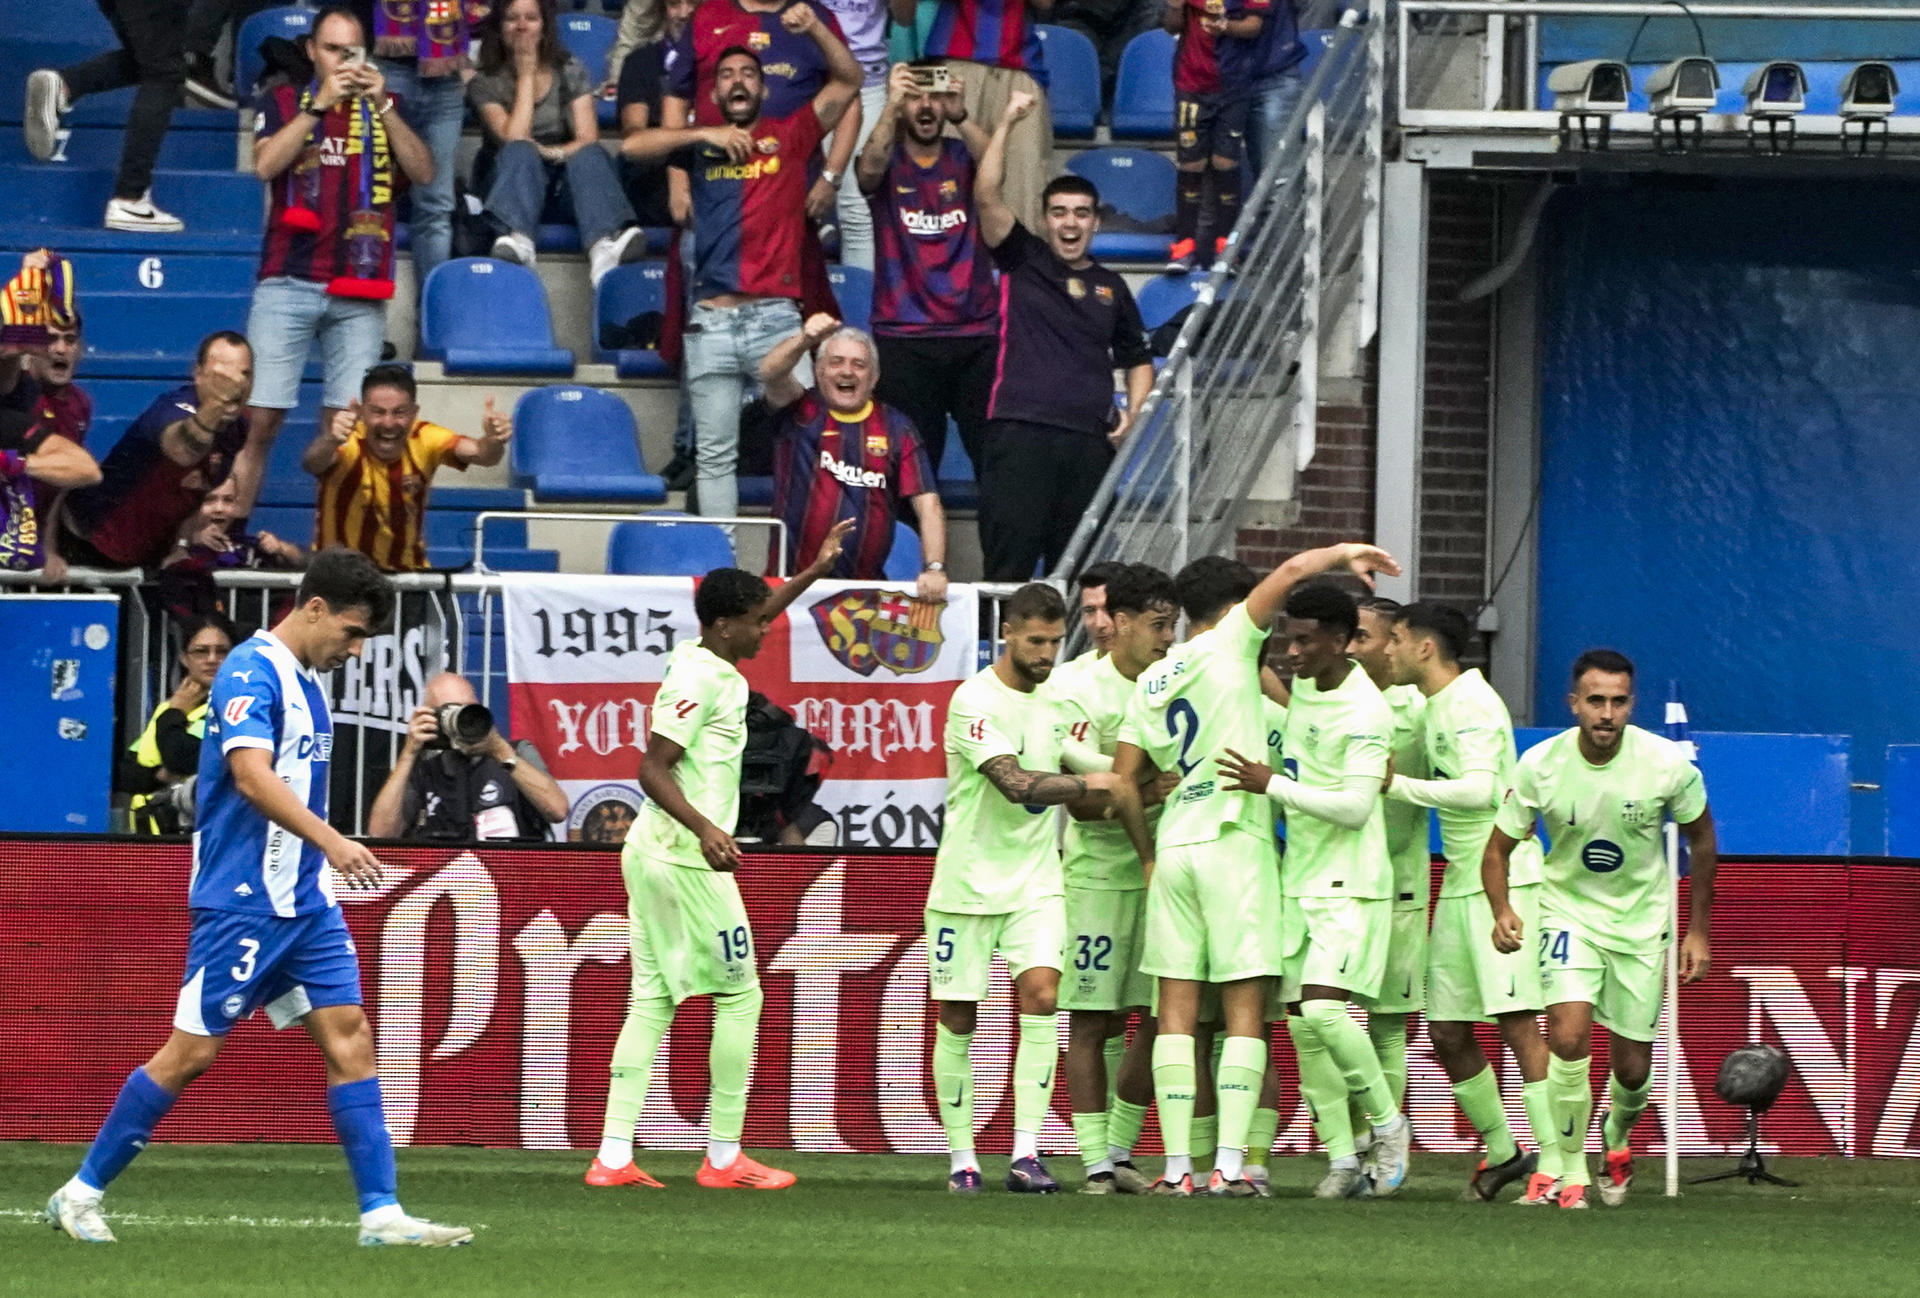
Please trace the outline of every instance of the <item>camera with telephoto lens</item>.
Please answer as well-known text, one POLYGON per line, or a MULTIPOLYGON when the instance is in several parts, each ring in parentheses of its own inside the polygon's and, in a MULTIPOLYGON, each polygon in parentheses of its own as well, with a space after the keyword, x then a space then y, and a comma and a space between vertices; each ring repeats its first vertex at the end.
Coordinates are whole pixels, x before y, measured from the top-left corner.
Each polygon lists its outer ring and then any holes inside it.
POLYGON ((461 749, 473 749, 483 742, 495 727, 490 709, 478 703, 447 703, 439 706, 434 713, 436 724, 442 739, 461 749))

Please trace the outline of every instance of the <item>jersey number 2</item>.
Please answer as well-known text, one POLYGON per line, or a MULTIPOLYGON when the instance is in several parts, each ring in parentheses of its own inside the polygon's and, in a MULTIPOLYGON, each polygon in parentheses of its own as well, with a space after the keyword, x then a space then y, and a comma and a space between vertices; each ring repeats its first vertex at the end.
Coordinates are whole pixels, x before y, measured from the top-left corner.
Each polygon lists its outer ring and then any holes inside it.
POLYGON ((1190 701, 1184 698, 1175 700, 1167 710, 1167 725, 1169 734, 1179 742, 1179 751, 1175 760, 1182 776, 1187 775, 1197 765, 1198 761, 1189 761, 1189 752, 1200 728, 1200 720, 1196 709, 1190 701))

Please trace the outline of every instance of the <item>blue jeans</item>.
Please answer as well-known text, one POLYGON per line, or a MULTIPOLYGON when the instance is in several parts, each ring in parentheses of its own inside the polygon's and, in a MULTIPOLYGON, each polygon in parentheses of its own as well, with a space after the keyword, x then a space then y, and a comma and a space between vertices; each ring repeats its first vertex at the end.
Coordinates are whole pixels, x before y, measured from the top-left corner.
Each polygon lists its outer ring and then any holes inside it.
POLYGON ((250 404, 261 409, 290 410, 297 406, 302 371, 316 340, 322 351, 324 385, 323 404, 327 409, 345 409, 359 396, 362 377, 379 362, 385 335, 386 302, 330 295, 322 283, 281 275, 258 281, 253 293, 246 334, 253 351, 255 372, 250 404))
POLYGON ((450 257, 457 157, 466 112, 464 82, 456 75, 421 80, 414 62, 383 59, 377 61, 389 92, 400 98, 402 117, 428 147, 435 169, 434 180, 411 190, 410 245, 417 287, 423 285, 429 272, 450 257))
POLYGON ((1255 85, 1253 111, 1249 120, 1248 137, 1250 156, 1247 179, 1250 184, 1266 166, 1272 150, 1276 148, 1286 124, 1297 108, 1305 88, 1304 79, 1289 71, 1255 85))
POLYGON ((557 188, 569 200, 584 250, 636 222, 610 155, 596 144, 574 151, 561 165, 545 162, 533 141, 515 139, 501 146, 494 158, 492 179, 486 198, 486 209, 515 233, 531 236, 537 232, 550 190, 557 188))
MULTIPOLYGON (((693 410, 699 513, 724 518, 738 513, 737 466, 741 407, 749 384, 757 383, 758 365, 777 343, 799 331, 803 325, 797 300, 762 297, 734 307, 714 307, 698 302, 691 307, 684 345, 685 386, 693 410)), ((804 386, 812 384, 810 363, 803 358, 793 377, 804 386)))

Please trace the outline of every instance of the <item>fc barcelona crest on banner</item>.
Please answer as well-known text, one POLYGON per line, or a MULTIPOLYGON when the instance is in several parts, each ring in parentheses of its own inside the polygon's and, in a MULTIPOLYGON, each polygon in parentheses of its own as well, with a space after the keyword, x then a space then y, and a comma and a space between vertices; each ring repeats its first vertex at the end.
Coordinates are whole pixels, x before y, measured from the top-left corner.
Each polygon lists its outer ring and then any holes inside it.
POLYGON ((812 604, 812 614, 826 647, 840 663, 862 676, 870 676, 879 666, 898 676, 924 672, 935 662, 944 639, 940 626, 940 606, 921 603, 905 592, 859 588, 812 604))

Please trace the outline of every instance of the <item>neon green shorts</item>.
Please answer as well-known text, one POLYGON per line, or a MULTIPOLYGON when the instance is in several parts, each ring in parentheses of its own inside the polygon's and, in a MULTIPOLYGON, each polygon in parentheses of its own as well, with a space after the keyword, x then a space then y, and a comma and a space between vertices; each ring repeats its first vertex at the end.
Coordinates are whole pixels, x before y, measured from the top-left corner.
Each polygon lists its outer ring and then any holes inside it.
MULTIPOLYGON (((1524 945, 1516 952, 1503 954, 1492 945, 1493 915, 1485 892, 1440 898, 1436 904, 1428 955, 1428 1020, 1434 1022, 1485 1022, 1503 1014, 1518 1012, 1538 1013, 1544 1006, 1539 957, 1524 945)), ((1540 884, 1512 888, 1509 901, 1527 934, 1539 934, 1540 884)))
POLYGON ((1356 1000, 1377 995, 1386 966, 1394 904, 1390 898, 1367 899, 1346 897, 1286 897, 1282 916, 1281 935, 1284 964, 1281 991, 1282 1004, 1296 1002, 1303 986, 1316 985, 1344 989, 1356 1000))
POLYGON ((1642 953, 1613 951, 1595 946, 1579 934, 1566 929, 1545 928, 1539 929, 1538 958, 1545 1004, 1586 1003, 1593 1007, 1595 1021, 1612 1033, 1633 1041, 1652 1042, 1657 1036, 1663 997, 1665 969, 1663 952, 1642 953))
POLYGON ((1149 1005, 1153 992, 1153 979, 1139 969, 1145 931, 1146 889, 1099 890, 1068 886, 1065 895, 1066 936, 1065 955, 1068 968, 1063 971, 1058 1007, 1070 1011, 1113 1011, 1149 1005))
POLYGON ((1396 902, 1391 912, 1387 955, 1377 994, 1359 1000, 1370 1011, 1388 1014, 1407 1014, 1422 1010, 1427 1003, 1426 972, 1428 940, 1426 911, 1418 905, 1404 906, 1396 902))
POLYGON ((734 875, 660 859, 629 843, 622 851, 621 866, 629 901, 632 993, 635 999, 669 998, 676 1004, 694 996, 740 992, 758 985, 754 948, 747 916, 734 875))
POLYGON ((988 914, 957 913, 926 909, 925 920, 931 998, 938 1001, 980 1002, 987 997, 994 952, 1001 954, 1014 980, 1031 968, 1061 969, 1066 932, 1065 910, 1061 895, 1033 898, 1026 906, 1011 912, 988 914))
POLYGON ((1196 844, 1169 846, 1159 854, 1147 893, 1145 946, 1141 961, 1143 971, 1155 977, 1222 983, 1276 974, 1280 971, 1279 926, 1281 903, 1277 854, 1273 838, 1228 827, 1217 840, 1196 844))

